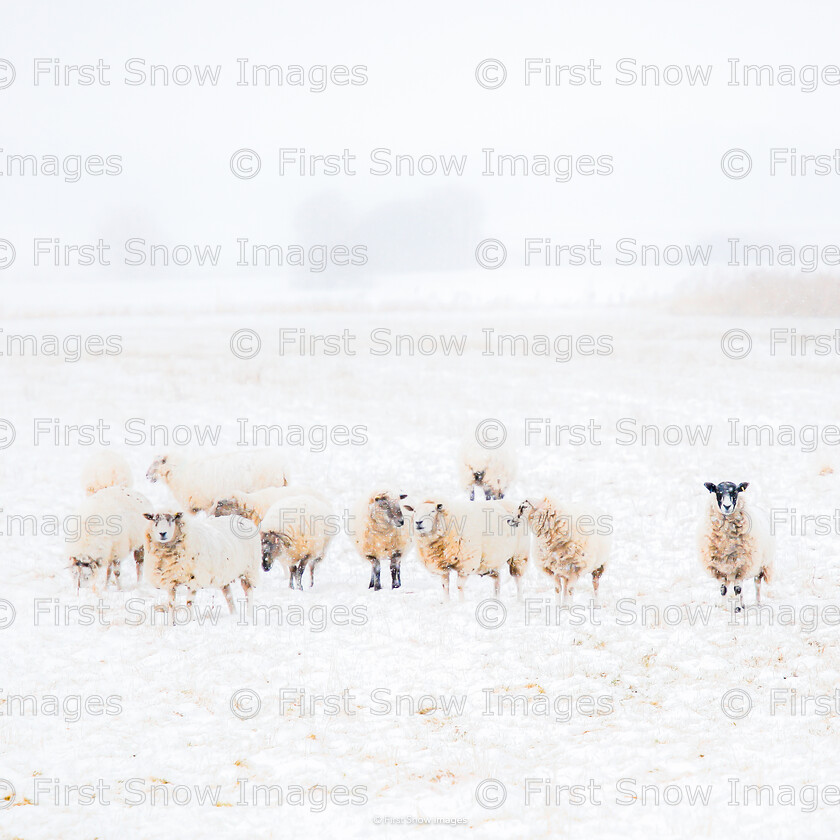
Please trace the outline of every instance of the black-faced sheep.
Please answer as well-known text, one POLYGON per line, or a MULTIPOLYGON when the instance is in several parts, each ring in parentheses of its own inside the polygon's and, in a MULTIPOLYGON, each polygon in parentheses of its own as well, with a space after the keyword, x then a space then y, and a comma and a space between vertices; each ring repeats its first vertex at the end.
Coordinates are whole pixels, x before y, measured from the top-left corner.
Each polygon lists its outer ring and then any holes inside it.
POLYGON ((746 481, 736 485, 731 482, 712 483, 708 481, 705 485, 710 495, 704 508, 698 534, 698 548, 701 562, 706 572, 721 582, 721 594, 737 600, 736 612, 743 608, 742 582, 750 578, 754 578, 757 604, 761 602, 761 583, 772 579, 775 546, 767 513, 759 507, 747 503, 744 493, 749 485, 746 481))

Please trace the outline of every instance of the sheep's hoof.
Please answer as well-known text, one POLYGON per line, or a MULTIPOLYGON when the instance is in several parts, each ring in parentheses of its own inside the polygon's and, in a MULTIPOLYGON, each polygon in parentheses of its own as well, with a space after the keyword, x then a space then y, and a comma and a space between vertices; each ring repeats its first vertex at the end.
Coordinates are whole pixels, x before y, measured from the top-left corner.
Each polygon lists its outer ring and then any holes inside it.
POLYGON ((392 590, 395 589, 399 588, 401 587, 401 583, 398 581, 394 582, 392 582, 392 590))

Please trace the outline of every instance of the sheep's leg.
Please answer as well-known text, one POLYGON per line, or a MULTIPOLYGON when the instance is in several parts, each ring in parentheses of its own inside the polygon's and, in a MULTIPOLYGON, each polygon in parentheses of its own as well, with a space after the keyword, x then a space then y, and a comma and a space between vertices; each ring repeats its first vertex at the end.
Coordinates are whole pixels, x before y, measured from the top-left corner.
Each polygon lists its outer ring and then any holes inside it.
POLYGON ((293 564, 290 568, 289 588, 295 589, 295 581, 297 574, 297 566, 293 564))
POLYGON ((561 607, 564 606, 568 595, 568 583, 565 577, 558 574, 555 577, 555 586, 558 602, 561 607))
POLYGON ((170 621, 170 624, 174 626, 174 617, 176 600, 177 588, 176 586, 172 586, 170 590, 168 605, 168 609, 170 621))
POLYGON ((137 577, 138 586, 142 579, 142 575, 144 559, 144 548, 142 546, 134 551, 134 555, 137 577))
POLYGON ((392 579, 392 590, 401 587, 401 571, 400 567, 401 561, 401 552, 398 551, 393 554, 390 560, 390 567, 392 579))
POLYGON ((314 574, 315 568, 322 558, 318 557, 313 560, 309 565, 310 579, 310 588, 314 587, 314 574))
POLYGON ((442 586, 444 591, 447 595, 447 599, 451 599, 451 585, 450 572, 446 571, 444 575, 441 578, 442 586))
POLYGON ((247 576, 242 576, 240 580, 246 599, 248 615, 248 621, 253 623, 253 585, 247 576))
POLYGON ((232 595, 231 588, 231 584, 227 584, 221 588, 229 607, 229 613, 232 614, 235 612, 235 603, 232 595))
POLYGON ((302 591, 303 590, 302 581, 303 575, 307 564, 310 559, 308 555, 299 561, 297 568, 297 573, 296 578, 297 588, 302 591))
POLYGON ((593 571, 592 573, 594 596, 594 601, 596 605, 599 603, 599 588, 600 578, 604 571, 604 564, 601 567, 593 571))
POLYGON ((754 580, 756 592, 756 602, 759 606, 761 603, 761 585, 764 578, 764 570, 762 569, 759 574, 754 580))
POLYGON ((475 499, 475 485, 473 485, 473 486, 470 493, 470 501, 474 501, 475 499))
POLYGON ((80 593, 81 581, 81 569, 77 563, 74 567, 74 573, 76 578, 77 588, 77 595, 81 594, 80 593))
POLYGON ((462 576, 459 572, 457 578, 457 584, 459 595, 459 601, 464 601, 465 597, 464 588, 464 583, 466 579, 466 576, 462 576))
POLYGON ((369 588, 373 588, 375 592, 381 590, 380 573, 381 568, 380 565, 380 561, 376 558, 372 558, 371 563, 371 578, 369 588))
POLYGON ((499 574, 497 570, 493 570, 488 573, 488 576, 490 576, 493 582, 493 587, 494 597, 498 598, 500 594, 500 578, 499 574))

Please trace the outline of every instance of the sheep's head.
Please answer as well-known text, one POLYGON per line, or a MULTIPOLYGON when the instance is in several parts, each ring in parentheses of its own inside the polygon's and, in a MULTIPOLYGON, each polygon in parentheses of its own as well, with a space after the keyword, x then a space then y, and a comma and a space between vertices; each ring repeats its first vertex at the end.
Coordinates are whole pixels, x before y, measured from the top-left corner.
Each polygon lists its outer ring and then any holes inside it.
POLYGON ((181 538, 183 531, 183 512, 173 514, 163 513, 151 514, 147 513, 143 516, 152 523, 148 528, 148 535, 151 542, 164 545, 173 543, 181 538))
POLYGON ((234 515, 246 516, 247 513, 235 498, 224 498, 216 501, 211 509, 212 513, 215 517, 234 515))
POLYGON ((435 501, 425 501, 415 508, 408 505, 404 506, 406 510, 411 511, 414 517, 414 526, 416 535, 420 538, 431 539, 441 536, 445 531, 445 508, 443 504, 435 501))
POLYGON ((275 531, 268 531, 261 534, 262 566, 264 571, 270 571, 277 556, 284 550, 291 546, 291 541, 286 535, 281 532, 275 531))
POLYGON ((153 483, 157 482, 158 479, 167 477, 169 472, 167 454, 156 458, 150 466, 146 474, 146 478, 153 483))
POLYGON ((717 485, 711 482, 706 482, 704 485, 709 492, 715 494, 715 499, 718 509, 725 515, 730 515, 735 511, 738 506, 739 500, 739 494, 746 490, 749 485, 749 482, 743 482, 737 485, 731 482, 722 482, 717 485))
POLYGON ((394 528, 402 528, 405 522, 400 502, 406 498, 405 493, 398 496, 384 492, 375 494, 369 500, 369 514, 373 523, 384 531, 394 528))

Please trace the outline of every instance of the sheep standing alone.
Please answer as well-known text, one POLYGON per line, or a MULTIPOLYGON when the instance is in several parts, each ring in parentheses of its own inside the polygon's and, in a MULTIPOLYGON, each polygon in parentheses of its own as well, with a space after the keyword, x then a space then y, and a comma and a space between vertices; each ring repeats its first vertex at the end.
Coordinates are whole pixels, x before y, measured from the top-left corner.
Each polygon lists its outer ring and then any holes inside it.
POLYGON ((526 500, 520 505, 517 518, 526 521, 530 532, 535 536, 535 558, 539 567, 555 580, 555 588, 561 605, 572 596, 573 587, 582 575, 591 573, 595 598, 597 599, 600 578, 605 569, 611 546, 611 540, 601 514, 571 506, 563 506, 546 497, 538 501, 526 500))
POLYGON ((721 582, 721 595, 737 599, 736 612, 743 608, 742 581, 754 577, 757 604, 761 602, 761 584, 763 580, 771 581, 775 549, 768 515, 761 508, 747 503, 743 493, 749 485, 746 481, 738 485, 730 482, 713 483, 708 481, 705 486, 711 495, 702 514, 698 537, 700 559, 706 571, 721 582))
POLYGON ((134 485, 130 467, 125 457, 118 453, 105 449, 90 456, 83 467, 82 474, 82 485, 86 494, 91 495, 102 489, 114 486, 129 489, 134 485))
POLYGON ((369 587, 377 591, 381 590, 380 575, 381 565, 384 561, 389 563, 392 580, 392 589, 400 588, 401 584, 401 559, 410 544, 410 527, 403 514, 400 503, 406 496, 393 493, 386 490, 380 490, 368 495, 358 503, 354 512, 352 538, 356 549, 361 557, 371 564, 371 575, 369 587))
POLYGON ((253 523, 241 517, 226 517, 201 520, 189 517, 180 512, 175 514, 166 513, 144 514, 147 521, 146 549, 149 560, 147 564, 147 578, 155 587, 169 591, 169 610, 174 610, 177 587, 184 584, 191 592, 189 604, 199 588, 221 588, 232 613, 235 609, 230 587, 236 579, 240 580, 247 599, 250 604, 252 590, 259 578, 260 550, 259 531, 253 523))
POLYGON ((251 451, 205 455, 173 453, 160 456, 154 461, 147 472, 147 478, 151 481, 163 480, 168 486, 179 505, 195 513, 201 510, 210 510, 216 500, 224 498, 237 491, 251 492, 270 487, 280 487, 288 484, 288 477, 281 458, 276 453, 251 451))
POLYGON ((271 506, 283 499, 299 495, 319 495, 315 490, 299 485, 281 487, 269 487, 252 492, 236 491, 230 494, 225 498, 218 499, 211 507, 212 514, 217 517, 234 514, 247 518, 259 526, 271 506))
POLYGON ((473 437, 465 441, 461 449, 459 464, 461 479, 465 488, 470 494, 470 500, 474 500, 476 488, 482 490, 486 500, 497 500, 502 499, 516 475, 516 461, 515 454, 511 447, 504 445, 494 449, 483 446, 473 437))
POLYGON ((419 557, 428 570, 441 578, 443 588, 451 598, 451 587, 450 572, 454 570, 457 574, 459 595, 463 601, 463 584, 467 577, 480 569, 482 559, 481 519, 473 514, 474 505, 469 502, 433 499, 425 501, 416 507, 404 506, 414 515, 414 529, 419 557))
POLYGON ((117 486, 109 486, 86 497, 78 510, 79 534, 69 547, 70 564, 76 576, 78 592, 83 578, 90 578, 96 589, 97 572, 104 566, 106 570, 105 586, 113 576, 118 589, 120 586, 120 561, 132 552, 135 560, 138 582, 142 574, 146 525, 143 514, 150 508, 148 500, 140 494, 117 486))
POLYGON ((303 494, 282 499, 273 505, 267 512, 260 525, 263 569, 269 572, 277 558, 289 571, 289 588, 303 589, 302 578, 307 565, 310 571, 310 587, 314 585, 314 570, 323 558, 336 529, 329 504, 321 495, 303 494))

